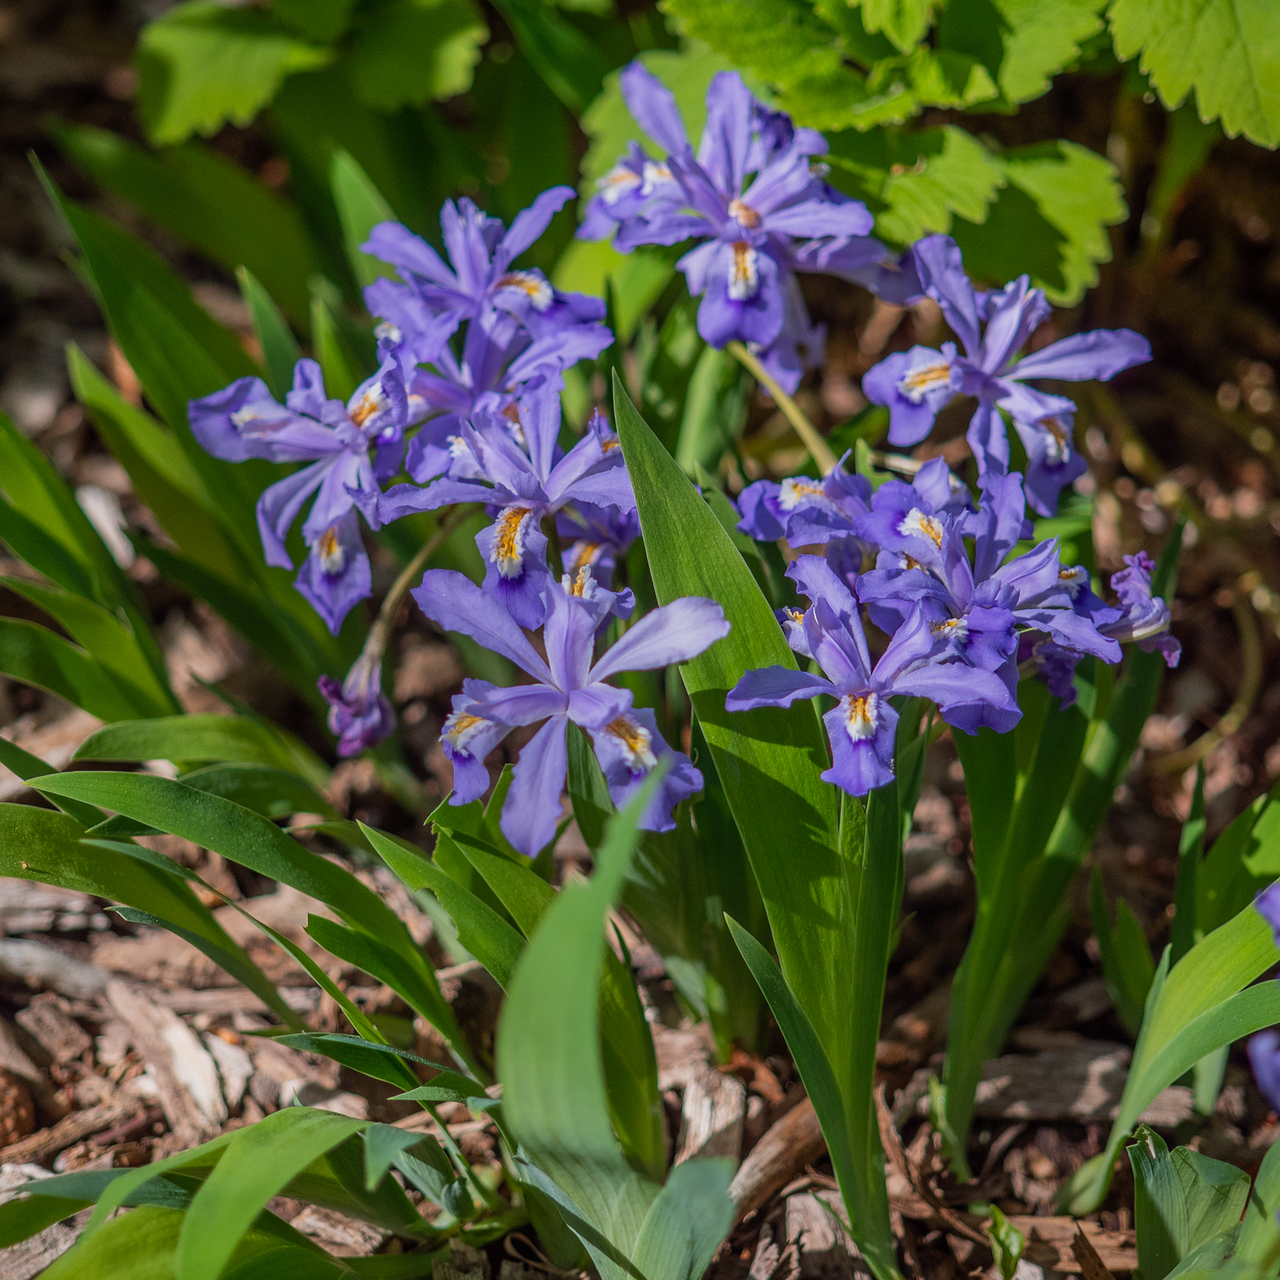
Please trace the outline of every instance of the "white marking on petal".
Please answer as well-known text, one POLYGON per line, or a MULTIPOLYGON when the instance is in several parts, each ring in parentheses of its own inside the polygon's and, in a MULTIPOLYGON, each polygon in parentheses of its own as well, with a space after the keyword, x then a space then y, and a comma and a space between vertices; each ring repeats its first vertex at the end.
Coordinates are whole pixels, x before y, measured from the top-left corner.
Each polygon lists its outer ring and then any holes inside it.
POLYGON ((509 579, 517 577, 523 572, 525 548, 529 529, 533 519, 533 513, 529 508, 513 507, 503 511, 496 521, 496 532, 489 558, 502 576, 509 579))
POLYGON ((318 551, 321 568, 326 575, 333 577, 342 575, 347 563, 347 554, 339 539, 337 525, 326 528, 319 541, 318 551))
POLYGON ((731 244, 732 256, 727 293, 729 298, 736 301, 743 301, 754 296, 759 286, 758 263, 758 253, 747 241, 736 241, 731 244))
POLYGON ((819 501, 830 504, 830 500, 826 498, 822 484, 805 477, 792 477, 781 481, 778 499, 779 505, 784 511, 791 512, 801 505, 819 501))
POLYGON ((497 288, 513 288, 524 293, 537 311, 544 312, 550 307, 554 299, 554 292, 551 285, 541 273, 532 271, 515 271, 504 275, 497 283, 497 288))
POLYGON ((1040 420, 1039 424, 1046 432, 1048 436, 1045 461, 1050 465, 1059 466, 1069 461, 1071 455, 1070 432, 1060 418, 1051 416, 1040 420))
POLYGON ((936 547, 941 548, 944 526, 937 518, 926 514, 919 509, 913 507, 898 525, 897 532, 903 536, 924 536, 933 542, 936 547))
POLYGON ((469 745, 488 722, 484 718, 464 712, 455 711, 450 714, 443 725, 440 741, 447 742, 455 754, 470 755, 469 745))
POLYGON ((930 629, 932 634, 951 640, 962 641, 967 639, 969 631, 969 620, 964 617, 951 619, 931 625, 930 629))
POLYGON ((1088 573, 1081 565, 1072 567, 1061 567, 1058 574, 1058 581, 1068 592, 1072 600, 1076 597, 1081 589, 1088 581, 1088 573))
POLYGON ((606 204, 611 205, 642 184, 642 178, 624 163, 615 166, 600 178, 596 180, 596 186, 606 204))
POLYGON ((951 366, 949 361, 943 360, 908 370, 897 384, 899 392, 913 404, 919 404, 928 393, 941 388, 950 386, 951 366))
POLYGON ((841 699, 841 707, 844 713, 846 730, 850 739, 855 743, 873 738, 878 728, 879 698, 873 691, 860 695, 847 695, 841 699))
POLYGON ((646 161, 643 167, 643 185, 641 191, 641 195, 648 196, 659 186, 670 184, 674 182, 673 176, 667 165, 650 161, 646 161))
POLYGON ((625 760, 632 774, 647 774, 656 764, 656 757, 652 750, 652 733, 629 715, 623 715, 616 718, 606 726, 604 731, 622 743, 625 760))

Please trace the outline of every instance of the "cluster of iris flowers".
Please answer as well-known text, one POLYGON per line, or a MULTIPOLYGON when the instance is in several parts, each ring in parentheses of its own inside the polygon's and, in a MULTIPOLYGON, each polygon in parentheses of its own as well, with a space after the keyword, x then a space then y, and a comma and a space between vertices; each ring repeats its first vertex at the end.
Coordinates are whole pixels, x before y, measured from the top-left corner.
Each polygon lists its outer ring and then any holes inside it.
MULTIPOLYGON (((1084 567, 1061 563, 1056 539, 1013 553, 1033 532, 1025 510, 1052 513, 1061 489, 1085 468, 1070 446, 1072 402, 1029 386, 1029 379, 1107 377, 1150 356, 1144 338, 1125 330, 1086 332, 1018 358, 1049 305, 1024 277, 994 292, 971 287, 953 241, 932 235, 899 259, 869 236, 870 213, 823 181, 824 139, 756 101, 735 73, 717 75, 708 92, 706 127, 696 153, 669 92, 637 62, 622 73, 623 93, 640 127, 666 154, 656 159, 633 144, 588 204, 580 236, 612 236, 618 249, 696 241, 678 263, 699 303, 698 330, 714 346, 743 341, 786 390, 821 356, 822 337, 805 312, 795 273, 817 269, 857 280, 895 302, 932 296, 961 342, 890 355, 863 379, 868 398, 891 408, 890 443, 909 446, 926 437, 941 406, 957 395, 978 400, 968 438, 978 461, 978 498, 938 459, 877 487, 838 464, 827 476, 752 483, 739 497, 742 531, 789 548, 789 576, 808 606, 781 611, 778 620, 803 667, 748 671, 726 699, 730 712, 825 695, 832 764, 823 778, 858 796, 893 778, 897 694, 929 698, 957 731, 1008 730, 1018 722, 1017 681, 1034 669, 1068 702, 1075 665, 1085 656, 1116 663, 1125 639, 1178 659, 1166 604, 1151 592, 1151 561, 1140 555, 1112 579, 1116 606, 1096 596, 1084 567), (1006 413, 1029 457, 1026 476, 1010 470, 1006 413), (873 659, 862 616, 889 640, 873 659)), ((476 537, 486 570, 480 586, 453 571, 429 570, 413 596, 428 618, 507 657, 531 679, 511 689, 468 679, 441 736, 454 770, 454 805, 478 799, 490 784, 484 759, 514 727, 542 725, 521 751, 501 819, 512 846, 534 856, 553 839, 561 813, 570 721, 589 738, 616 804, 622 804, 663 756, 670 762, 642 825, 670 829, 673 807, 702 788, 700 772, 662 739, 654 715, 609 677, 688 661, 724 636, 730 625, 715 601, 683 598, 636 619, 633 593, 614 589, 614 569, 641 530, 619 441, 598 411, 570 449, 560 444, 563 370, 612 343, 599 299, 557 291, 540 272, 514 267, 573 192, 555 187, 505 227, 466 200, 445 204, 440 221, 449 262, 398 223, 379 224, 363 248, 399 272, 365 290, 377 327, 381 367, 346 403, 326 397, 318 365, 303 359, 283 406, 253 377, 190 405, 196 438, 217 457, 308 463, 262 493, 257 515, 267 562, 291 568, 285 539, 314 494, 301 534, 309 550, 296 584, 334 631, 371 586, 357 515, 373 529, 409 513, 480 503, 494 521, 476 537)), ((382 628, 343 682, 322 680, 341 754, 353 754, 386 737, 395 722, 381 688, 382 628)))

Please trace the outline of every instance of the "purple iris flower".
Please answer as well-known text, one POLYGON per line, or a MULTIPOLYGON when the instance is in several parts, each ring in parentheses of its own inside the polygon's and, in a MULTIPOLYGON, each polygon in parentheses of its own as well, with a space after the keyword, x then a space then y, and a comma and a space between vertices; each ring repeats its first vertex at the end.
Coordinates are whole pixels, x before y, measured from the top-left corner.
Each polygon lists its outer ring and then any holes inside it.
POLYGON ((966 434, 983 474, 989 469, 1001 475, 1008 469, 1009 447, 1001 408, 1009 414, 1028 449, 1027 494, 1032 507, 1043 515, 1053 515, 1061 488, 1082 474, 1083 466, 1071 445, 1072 401, 1026 386, 1028 379, 1107 380, 1122 370, 1150 359, 1150 344, 1132 329, 1094 330, 1060 340, 1017 361, 1016 355, 1051 309, 1041 290, 1031 288, 1025 274, 998 291, 975 291, 965 273, 959 248, 949 236, 931 235, 912 247, 916 268, 924 292, 936 300, 965 351, 961 356, 953 342, 936 349, 919 346, 891 355, 863 375, 863 391, 872 402, 890 407, 890 443, 900 446, 914 445, 928 434, 940 409, 956 395, 973 395, 979 402, 966 434))
POLYGON ((601 320, 605 314, 602 300, 579 294, 568 294, 555 289, 539 270, 517 270, 512 264, 543 234, 555 214, 575 195, 571 187, 558 186, 540 194, 530 207, 517 215, 509 229, 467 199, 445 202, 441 214, 442 238, 451 262, 447 264, 428 243, 397 222, 377 223, 361 250, 395 267, 431 315, 456 316, 458 321, 483 317, 496 308, 518 318, 536 337, 573 325, 601 320))
POLYGON ((1153 594, 1151 578, 1157 564, 1144 552, 1140 551, 1137 555, 1123 557, 1127 568, 1112 575, 1111 586, 1119 598, 1123 612, 1121 618, 1102 624, 1100 631, 1120 641, 1134 641, 1143 652, 1161 652, 1168 667, 1176 667, 1180 661, 1181 643, 1169 633, 1171 618, 1169 606, 1162 598, 1153 594))
POLYGON ((875 495, 872 514, 859 520, 859 532, 881 545, 883 566, 859 579, 860 598, 892 608, 920 601, 932 631, 951 658, 998 674, 1006 687, 1007 698, 975 700, 966 711, 957 710, 949 721, 970 732, 985 724, 1003 733, 1020 719, 1015 696, 1017 677, 1016 651, 1018 630, 1044 631, 1058 645, 1111 662, 1120 660, 1119 644, 1101 632, 1094 619, 1076 608, 1082 571, 1060 565, 1057 539, 1048 539, 1019 557, 1007 559, 1014 546, 1030 532, 1019 473, 987 476, 978 512, 954 518, 907 505, 915 491, 888 481, 875 495), (972 562, 965 538, 973 539, 972 562))
MULTIPOLYGON (((593 359, 614 341, 611 331, 602 324, 580 324, 532 339, 527 330, 509 315, 497 313, 469 324, 459 359, 447 342, 440 341, 430 348, 431 332, 396 329, 402 343, 402 358, 411 365, 424 364, 429 368, 413 368, 408 377, 409 403, 416 418, 429 418, 410 443, 405 468, 415 481, 423 484, 449 470, 458 450, 461 424, 480 412, 511 419, 515 399, 526 385, 557 374, 582 359, 593 359)), ((405 289, 388 283, 390 290, 405 289)))
POLYGON ((941 649, 922 608, 913 611, 874 666, 870 659, 856 599, 820 556, 800 556, 787 571, 813 603, 802 619, 807 650, 829 678, 778 666, 747 672, 725 699, 727 711, 743 711, 765 706, 785 707, 800 698, 828 695, 837 699, 839 704, 824 715, 833 763, 820 777, 859 797, 894 777, 894 750, 898 714, 889 701, 894 695, 921 696, 937 702, 945 718, 952 704, 966 705, 984 699, 1003 700, 1007 690, 993 673, 957 664, 936 661, 941 649))
POLYGON ((372 529, 379 528, 379 484, 397 471, 403 452, 403 431, 410 414, 402 369, 394 355, 386 351, 380 369, 357 388, 347 404, 325 396, 321 367, 310 358, 299 361, 285 407, 278 404, 261 378, 239 378, 224 390, 190 402, 189 414, 193 435, 208 452, 229 462, 260 458, 282 463, 311 462, 263 491, 256 508, 266 562, 276 567, 293 568, 284 540, 308 498, 316 497, 302 529, 310 554, 295 583, 336 635, 352 605, 370 594, 370 569, 353 512, 359 509, 372 529))
POLYGON ((485 590, 502 601, 520 625, 531 629, 542 625, 551 576, 546 560, 547 538, 541 527, 543 518, 576 501, 634 511, 635 501, 617 438, 598 415, 592 419, 585 435, 566 453, 557 444, 561 415, 559 376, 529 387, 504 415, 480 413, 460 425, 455 467, 424 489, 408 484, 396 485, 383 496, 380 513, 386 523, 410 512, 430 510, 457 503, 480 502, 496 512, 497 521, 477 535, 476 542, 486 563, 485 590))
POLYGON ((617 507, 602 507, 579 501, 560 509, 557 515, 557 531, 562 543, 563 568, 576 579, 584 568, 590 568, 596 582, 606 588, 611 588, 619 560, 624 562, 629 549, 641 533, 637 510, 617 507))
POLYGON ((374 654, 362 653, 341 683, 331 676, 323 675, 318 680, 319 691, 329 704, 328 723, 331 732, 338 738, 337 753, 344 758, 356 755, 388 737, 395 727, 395 718, 389 701, 381 690, 381 652, 374 654))
POLYGON ((606 614, 607 602, 588 593, 572 595, 552 584, 547 591, 544 660, 503 604, 454 571, 431 570, 413 594, 425 614, 442 627, 461 632, 514 662, 532 677, 534 683, 503 689, 481 680, 467 680, 443 729, 442 742, 456 772, 451 804, 464 804, 481 797, 490 782, 482 760, 514 727, 546 721, 522 750, 500 820, 503 832, 514 847, 532 857, 553 840, 561 814, 561 797, 567 773, 567 724, 570 720, 589 734, 615 803, 621 805, 663 755, 674 760, 641 824, 650 830, 670 830, 673 806, 702 788, 702 776, 682 753, 674 752, 660 736, 651 714, 633 707, 631 691, 604 683, 621 671, 653 669, 691 659, 728 633, 729 625, 719 604, 703 598, 682 598, 649 613, 593 664, 596 633, 606 614))
POLYGON ((845 257, 862 252, 868 265, 890 257, 884 246, 866 236, 874 221, 865 207, 826 184, 810 159, 827 151, 827 141, 815 130, 796 128, 785 114, 769 111, 752 96, 737 72, 719 72, 707 92, 707 120, 696 158, 671 92, 637 61, 621 72, 622 94, 639 126, 668 154, 662 163, 650 161, 635 146, 603 180, 578 234, 586 238, 601 238, 616 226, 615 247, 624 252, 648 244, 673 245, 692 238, 702 241, 678 261, 692 295, 701 297, 697 324, 703 339, 718 348, 735 339, 751 345, 780 384, 793 391, 805 367, 821 359, 824 334, 809 319, 793 273, 798 269, 824 269, 796 258, 794 243, 839 238, 845 257))

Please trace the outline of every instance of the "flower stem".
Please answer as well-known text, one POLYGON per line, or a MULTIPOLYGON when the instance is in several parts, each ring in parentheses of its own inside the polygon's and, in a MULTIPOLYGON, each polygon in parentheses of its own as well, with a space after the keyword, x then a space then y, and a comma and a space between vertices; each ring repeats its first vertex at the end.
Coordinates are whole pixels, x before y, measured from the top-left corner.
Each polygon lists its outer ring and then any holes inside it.
POLYGON ((385 649, 401 605, 430 558, 461 523, 474 512, 470 505, 455 507, 439 524, 437 529, 399 575, 384 600, 366 641, 364 651, 382 653, 385 649))
POLYGON ((724 349, 734 356, 768 390, 805 445, 814 461, 824 475, 834 469, 837 463, 836 457, 826 442, 796 403, 778 384, 766 370, 758 358, 741 342, 736 340, 728 343, 724 349))

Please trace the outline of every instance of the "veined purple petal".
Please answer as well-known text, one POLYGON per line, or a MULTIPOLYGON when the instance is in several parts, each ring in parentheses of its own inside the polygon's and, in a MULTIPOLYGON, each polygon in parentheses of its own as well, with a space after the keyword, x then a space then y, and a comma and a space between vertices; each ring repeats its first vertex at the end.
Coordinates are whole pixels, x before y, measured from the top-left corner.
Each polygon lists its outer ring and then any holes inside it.
POLYGON ((947 236, 936 234, 920 239, 912 248, 916 269, 924 290, 939 303, 948 322, 970 357, 976 358, 981 346, 977 303, 972 286, 964 269, 961 252, 954 240, 947 236))
POLYGON ((989 314, 980 356, 976 358, 985 371, 992 374, 1001 372, 1016 352, 1025 344, 1034 328, 1043 317, 1045 310, 1043 292, 1030 288, 1029 276, 1023 275, 1005 287, 989 314))
POLYGON ((759 541, 779 541, 784 535, 784 528, 769 499, 776 501, 781 486, 776 482, 761 479, 743 489, 737 500, 737 507, 742 517, 737 526, 738 530, 759 541))
POLYGON ((469 679, 464 682, 464 692, 453 697, 451 713, 443 725, 440 740, 445 755, 453 765, 453 786, 449 799, 451 806, 464 805, 481 798, 489 788, 490 778, 483 759, 508 735, 511 726, 480 716, 476 710, 487 694, 500 691, 488 681, 469 679))
POLYGON ((398 222, 390 221, 375 225, 360 250, 365 253, 402 270, 402 274, 419 275, 441 286, 455 287, 456 277, 430 245, 398 222))
POLYGON ((462 574, 452 570, 428 570, 421 585, 411 593, 426 616, 446 630, 453 630, 469 636, 484 646, 508 658, 537 680, 548 684, 552 683, 550 670, 514 620, 501 604, 483 591, 462 574))
POLYGON ((573 594, 555 585, 550 585, 545 594, 546 616, 543 637, 549 665, 555 686, 566 691, 578 689, 589 683, 596 631, 609 613, 609 598, 601 594, 588 597, 573 594))
POLYGON ((347 758, 358 754, 386 738, 395 729, 395 717, 389 701, 381 690, 381 656, 363 652, 341 683, 329 675, 322 675, 318 682, 319 691, 329 704, 328 727, 338 740, 337 751, 340 757, 347 758))
POLYGON ((690 144, 682 118, 671 91, 640 62, 637 58, 623 68, 619 76, 622 95, 632 116, 643 131, 667 153, 678 153, 688 149, 690 144))
POLYGON ((887 699, 868 690, 858 694, 846 695, 837 706, 823 716, 832 753, 832 766, 820 775, 822 779, 840 787, 852 795, 860 796, 891 781, 894 776, 894 750, 898 715, 887 699))
POLYGON ((1274 1110, 1280 1110, 1280 1030, 1273 1028, 1256 1033, 1248 1042, 1247 1051, 1251 1067, 1260 1092, 1274 1110))
POLYGON ((590 671, 589 681, 597 682, 624 671, 653 669, 689 660, 705 651, 710 645, 728 634, 730 627, 722 608, 717 602, 702 597, 683 597, 652 611, 631 627, 602 657, 590 671))
POLYGON ((500 824, 503 833, 514 848, 532 858, 553 841, 562 812, 561 797, 567 773, 566 715, 557 715, 550 719, 524 747, 514 768, 511 785, 503 807, 500 824))
POLYGON ((473 709, 476 714, 506 727, 535 724, 551 716, 566 713, 569 705, 569 698, 558 689, 541 684, 530 684, 503 688, 495 687, 476 703, 473 709))
POLYGON ((784 301, 777 264, 769 253, 745 240, 718 243, 697 315, 698 332, 712 347, 721 348, 734 339, 766 347, 773 343, 780 333, 784 316, 784 301))
POLYGON ((532 205, 518 213, 500 242, 494 255, 494 271, 501 273, 512 262, 532 246, 545 231, 555 215, 575 194, 572 187, 562 185, 551 188, 537 196, 532 205))
POLYGON ((720 191, 737 195, 742 189, 750 145, 754 99, 738 72, 720 72, 712 79, 706 96, 707 118, 698 152, 698 161, 720 191))
POLYGON ((677 804, 703 789, 703 777, 683 753, 673 751, 660 734, 653 711, 647 708, 633 708, 610 721, 592 735, 592 743, 615 806, 622 808, 642 786, 647 775, 659 759, 670 758, 672 763, 638 825, 644 830, 665 831, 673 829, 672 811, 677 804))
POLYGON ((633 696, 630 691, 601 683, 596 683, 572 690, 569 699, 569 718, 581 727, 593 733, 617 718, 629 713, 633 714, 633 696))
POLYGON ((554 582, 546 561, 547 538, 540 528, 539 511, 524 507, 511 506, 502 511, 493 525, 488 526, 476 535, 476 543, 486 564, 484 592, 499 600, 521 627, 534 629, 542 625, 546 611, 545 594, 554 582))
POLYGON ((285 540, 302 507, 310 496, 321 486, 333 465, 333 459, 324 459, 294 473, 268 487, 260 496, 256 505, 256 517, 267 565, 288 569, 294 567, 285 546, 285 540))
POLYGON ((360 537, 357 516, 349 510, 335 525, 323 531, 310 548, 310 553, 300 569, 294 585, 326 623, 332 634, 337 635, 347 614, 354 605, 371 594, 371 567, 360 537))
POLYGON ((871 230, 875 220, 864 206, 856 201, 837 205, 824 200, 807 200, 800 203, 768 213, 765 224, 770 231, 801 237, 845 236, 850 237, 861 237, 871 230))
POLYGON ((342 447, 330 429, 277 404, 262 379, 250 377, 237 380, 221 391, 189 402, 188 411, 192 431, 200 445, 212 455, 234 463, 258 457, 279 462, 310 461, 328 456, 342 447))
POLYGON ((970 421, 966 434, 966 438, 977 461, 980 477, 990 472, 1001 475, 1007 471, 1009 462, 1009 449, 1004 420, 996 406, 988 401, 980 401, 970 421))
POLYGON ((891 355, 871 368, 862 378, 863 392, 871 402, 890 407, 890 443, 900 447, 915 444, 927 436, 939 411, 954 397, 953 376, 954 344, 947 343, 940 351, 921 346, 891 355))
POLYGON ((1280 881, 1262 890, 1254 899, 1253 906, 1268 924, 1272 930, 1277 947, 1280 947, 1280 881))
POLYGON ((779 666, 774 666, 746 672, 726 697, 725 709, 731 712, 752 710, 761 707, 787 707, 800 698, 810 698, 824 694, 839 696, 835 685, 820 676, 779 666))
POLYGON ((1018 379, 1049 378, 1069 381, 1091 379, 1107 380, 1124 369, 1149 361, 1151 357, 1150 344, 1145 337, 1129 329, 1094 330, 1064 338, 1029 355, 1019 362, 1011 374, 1018 379))

